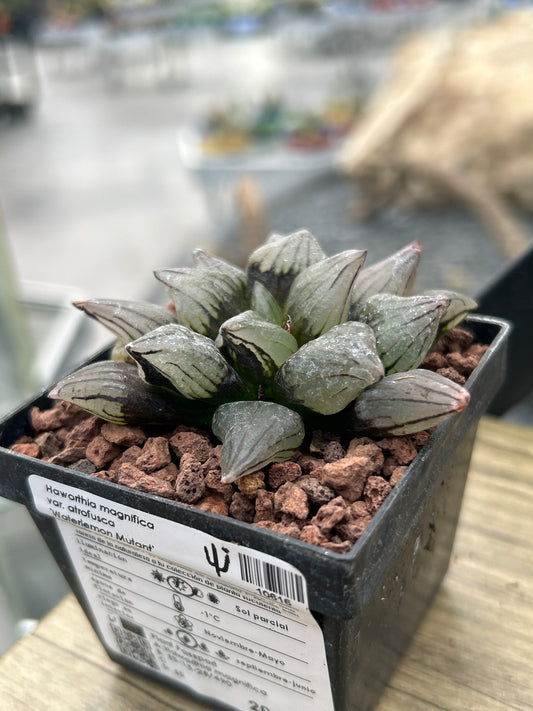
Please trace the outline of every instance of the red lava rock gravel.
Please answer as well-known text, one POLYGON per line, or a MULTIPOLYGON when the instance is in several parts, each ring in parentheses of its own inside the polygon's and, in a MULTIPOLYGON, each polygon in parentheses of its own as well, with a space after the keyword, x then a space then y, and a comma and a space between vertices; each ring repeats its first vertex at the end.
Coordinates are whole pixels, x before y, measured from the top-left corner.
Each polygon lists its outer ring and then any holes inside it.
MULTIPOLYGON (((337 435, 318 430, 312 433, 308 447, 299 451, 291 461, 273 464, 232 484, 222 483, 220 469, 220 447, 205 430, 181 425, 170 432, 159 432, 151 437, 140 428, 107 423, 66 402, 56 401, 50 410, 31 409, 30 418, 32 436, 24 435, 11 446, 14 451, 141 491, 170 499, 219 515, 227 516, 340 553, 346 553, 360 537, 386 498, 406 473, 410 464, 432 433, 427 431, 408 436, 388 437, 378 440, 360 437, 345 441, 337 435)), ((435 350, 427 356, 423 366, 464 383, 487 348, 474 343, 471 334, 463 329, 454 329, 441 340, 435 350)))

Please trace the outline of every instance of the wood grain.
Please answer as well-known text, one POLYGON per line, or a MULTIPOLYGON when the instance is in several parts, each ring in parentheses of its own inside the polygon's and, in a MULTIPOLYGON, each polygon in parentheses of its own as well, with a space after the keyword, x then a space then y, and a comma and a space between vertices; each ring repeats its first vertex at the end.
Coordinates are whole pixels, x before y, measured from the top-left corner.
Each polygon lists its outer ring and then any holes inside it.
POLYGON ((417 711, 421 709, 444 709, 451 711, 493 711, 505 709, 533 710, 533 680, 531 660, 533 649, 533 430, 485 417, 478 431, 450 569, 439 593, 381 700, 377 711, 417 711))
MULTIPOLYGON (((377 711, 472 711, 533 710, 533 543, 533 429, 484 417, 478 433, 450 569, 436 599, 377 707, 377 711)), ((109 660, 73 595, 68 596, 29 634, 0 659, 0 707, 6 711, 21 711, 26 709, 62 711, 169 711, 202 711, 202 705, 125 670, 109 660)))

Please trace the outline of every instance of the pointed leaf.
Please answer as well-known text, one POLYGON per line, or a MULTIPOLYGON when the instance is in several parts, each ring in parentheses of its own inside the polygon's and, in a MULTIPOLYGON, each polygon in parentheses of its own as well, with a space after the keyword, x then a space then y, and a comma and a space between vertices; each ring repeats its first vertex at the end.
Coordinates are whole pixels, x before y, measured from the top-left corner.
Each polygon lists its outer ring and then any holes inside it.
POLYGON ((284 320, 282 308, 262 283, 256 281, 253 286, 250 299, 250 303, 251 309, 257 313, 263 318, 281 326, 284 320))
POLYGON ((159 328, 127 345, 126 349, 138 364, 143 378, 152 384, 175 388, 182 397, 192 400, 214 398, 225 399, 245 396, 245 387, 240 377, 224 358, 212 340, 178 324, 171 324, 159 328))
POLYGON ((209 267, 190 268, 163 270, 155 272, 155 277, 166 286, 173 301, 176 309, 177 322, 203 335, 215 338, 221 323, 231 316, 242 311, 244 302, 244 293, 241 280, 215 268, 209 267))
POLYGON ((300 344, 304 343, 324 333, 332 327, 347 320, 350 305, 349 298, 354 282, 366 256, 366 251, 348 250, 311 265, 294 280, 286 304, 286 310, 292 321, 292 332, 300 344))
POLYGON ((377 346, 387 374, 406 371, 419 366, 436 340, 440 321, 448 306, 448 299, 420 295, 411 297, 380 294, 372 297, 365 303, 359 314, 359 320, 369 325, 373 330, 376 338, 377 346))
POLYGON ((402 249, 377 263, 371 266, 362 269, 355 283, 350 296, 350 319, 357 320, 357 315, 361 307, 371 296, 381 293, 386 293, 398 295, 406 295, 410 294, 416 276, 422 249, 419 241, 415 241, 402 249))
POLYGON ((308 230, 300 230, 286 236, 274 234, 250 255, 247 266, 248 288, 250 294, 255 281, 262 283, 279 303, 283 304, 288 294, 294 278, 310 265, 323 259, 325 255, 314 236, 308 230))
POLYGON ((243 293, 246 287, 247 279, 245 272, 236 266, 216 256, 212 255, 200 248, 193 250, 193 262, 196 267, 202 267, 216 270, 221 273, 227 276, 235 285, 239 285, 243 293))
POLYGON ((180 400, 167 391, 147 385, 140 377, 135 366, 123 362, 101 361, 86 366, 62 379, 49 394, 51 398, 66 400, 103 419, 118 424, 158 424, 167 422, 176 423, 187 421, 203 421, 208 416, 207 412, 194 409, 185 401, 180 400))
POLYGON ((238 371, 242 373, 244 377, 257 383, 264 384, 273 378, 279 368, 298 348, 298 344, 295 338, 287 331, 280 326, 265 320, 253 311, 249 310, 231 318, 223 324, 220 329, 223 345, 223 351, 238 371))
POLYGON ((177 322, 174 314, 163 306, 145 302, 124 300, 102 299, 92 299, 90 300, 73 302, 75 306, 100 322, 116 335, 122 344, 127 343, 164 324, 177 322))
POLYGON ((347 322, 332 328, 325 334, 303 346, 283 364, 275 379, 277 392, 284 401, 302 406, 324 415, 334 414, 343 409, 359 395, 365 388, 381 379, 384 375, 384 369, 376 348, 376 342, 372 329, 364 324, 356 322, 347 322))
POLYGON ((441 335, 455 327, 472 311, 477 308, 478 305, 476 301, 467 295, 453 291, 445 290, 428 290, 423 294, 436 298, 449 299, 449 304, 440 321, 440 333, 441 335))
POLYGON ((302 442, 305 434, 303 421, 298 414, 280 404, 264 401, 227 403, 216 410, 212 423, 213 432, 223 443, 220 462, 223 482, 230 482, 261 469, 272 462, 286 461, 292 457, 302 442))
POLYGON ((362 432, 377 436, 400 435, 411 434, 435 426, 455 413, 464 409, 468 404, 470 397, 468 390, 454 382, 432 371, 421 369, 416 369, 405 373, 398 373, 386 377, 363 392, 355 402, 352 411, 351 429, 356 432, 362 432))

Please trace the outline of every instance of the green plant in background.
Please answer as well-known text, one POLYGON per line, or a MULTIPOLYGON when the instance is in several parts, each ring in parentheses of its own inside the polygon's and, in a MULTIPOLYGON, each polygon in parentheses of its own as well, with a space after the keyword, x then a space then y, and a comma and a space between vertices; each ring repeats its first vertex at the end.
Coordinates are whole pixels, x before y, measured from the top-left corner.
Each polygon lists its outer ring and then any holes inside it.
POLYGON ((66 377, 50 392, 51 397, 67 400, 104 419, 118 424, 207 424, 222 442, 221 464, 224 481, 233 481, 272 462, 289 459, 304 441, 306 425, 340 432, 378 435, 409 434, 431 427, 468 405, 469 391, 437 373, 418 368, 440 335, 461 321, 477 304, 467 296, 448 291, 411 295, 422 249, 416 241, 373 266, 363 269, 366 251, 348 250, 327 258, 315 238, 305 229, 286 236, 274 235, 252 253, 244 271, 199 249, 193 253, 193 267, 159 270, 154 276, 167 287, 175 310, 140 302, 103 300, 80 301, 76 305, 111 329, 118 338, 110 361, 95 362, 66 377))

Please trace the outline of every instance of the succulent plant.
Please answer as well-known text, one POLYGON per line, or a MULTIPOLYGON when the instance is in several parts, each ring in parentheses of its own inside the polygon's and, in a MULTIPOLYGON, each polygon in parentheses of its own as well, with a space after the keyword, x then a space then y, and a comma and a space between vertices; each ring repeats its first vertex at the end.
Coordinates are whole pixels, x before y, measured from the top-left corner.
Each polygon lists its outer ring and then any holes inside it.
POLYGON ((477 304, 469 297, 445 290, 411 295, 421 253, 420 243, 416 241, 371 267, 363 268, 366 252, 351 249, 327 258, 312 233, 302 230, 288 235, 273 235, 250 255, 246 269, 240 269, 199 249, 193 253, 193 267, 157 271, 154 276, 166 286, 172 300, 172 308, 139 302, 105 300, 77 301, 75 305, 107 326, 118 338, 110 360, 95 362, 66 377, 51 390, 50 397, 68 400, 108 421, 124 424, 207 424, 222 442, 221 463, 223 480, 229 482, 256 471, 272 462, 290 459, 303 442, 307 427, 381 436, 413 433, 435 425, 468 405, 469 393, 465 388, 436 373, 418 368, 440 335, 460 321, 477 304))

